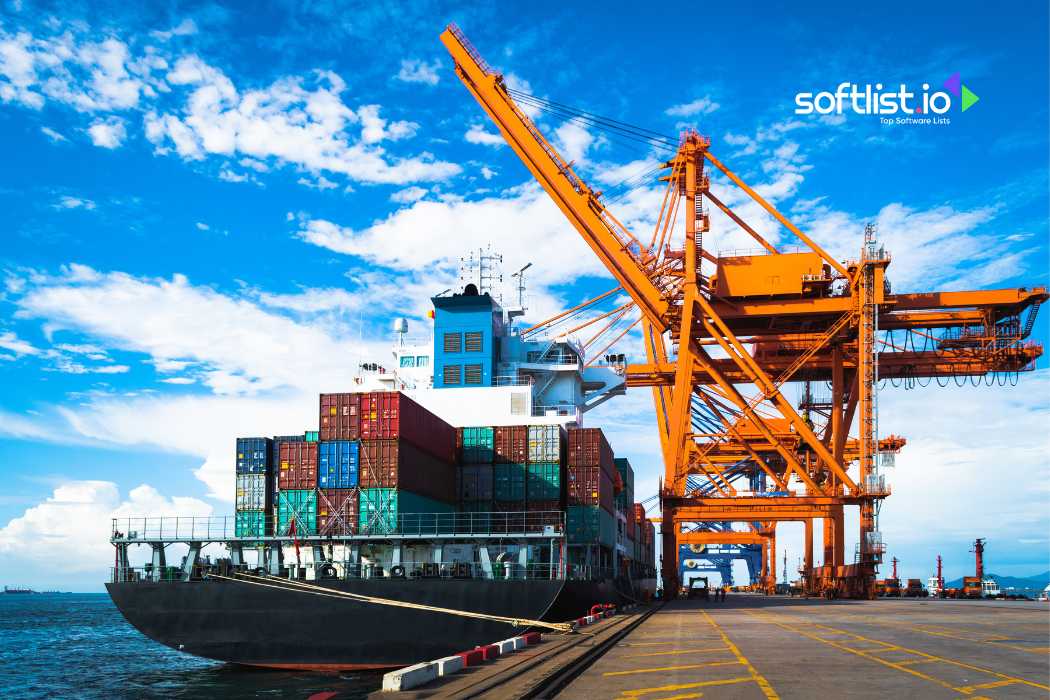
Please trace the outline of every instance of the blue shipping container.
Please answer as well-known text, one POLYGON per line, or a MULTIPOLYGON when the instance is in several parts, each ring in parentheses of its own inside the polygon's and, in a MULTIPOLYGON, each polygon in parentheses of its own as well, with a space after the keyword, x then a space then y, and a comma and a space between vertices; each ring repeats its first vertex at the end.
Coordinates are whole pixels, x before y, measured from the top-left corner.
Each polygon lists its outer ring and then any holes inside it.
POLYGON ((270 472, 272 467, 272 439, 263 437, 254 437, 250 438, 236 438, 236 474, 265 474, 270 472))
POLYGON ((357 487, 359 482, 359 445, 358 441, 341 440, 337 441, 319 441, 318 456, 318 487, 324 489, 343 489, 357 487))

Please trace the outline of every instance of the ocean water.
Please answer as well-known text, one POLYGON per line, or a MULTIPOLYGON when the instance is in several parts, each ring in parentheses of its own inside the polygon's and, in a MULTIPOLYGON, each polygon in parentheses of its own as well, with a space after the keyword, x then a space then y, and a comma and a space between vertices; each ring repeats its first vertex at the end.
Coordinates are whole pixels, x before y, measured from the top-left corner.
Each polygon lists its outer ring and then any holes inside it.
POLYGON ((127 623, 105 593, 93 594, 42 594, 22 595, 0 594, 0 697, 92 698, 307 698, 318 693, 333 700, 350 700, 364 697, 382 684, 378 673, 310 673, 248 669, 185 655, 148 639, 127 623))

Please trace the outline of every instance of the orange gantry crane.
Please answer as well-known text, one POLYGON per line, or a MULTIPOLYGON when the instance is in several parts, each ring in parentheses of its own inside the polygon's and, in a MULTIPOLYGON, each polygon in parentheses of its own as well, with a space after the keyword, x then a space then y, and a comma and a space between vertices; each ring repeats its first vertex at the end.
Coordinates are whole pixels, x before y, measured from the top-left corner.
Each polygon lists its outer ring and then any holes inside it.
POLYGON ((629 297, 641 323, 646 359, 625 368, 628 387, 651 387, 664 465, 661 493, 662 575, 667 596, 679 591, 679 544, 763 544, 763 584, 770 591, 775 583, 775 524, 801 520, 805 526, 803 585, 807 593, 836 597, 873 597, 875 572, 885 550, 876 524, 879 505, 889 492, 880 470, 904 444, 903 438, 878 436, 877 387, 884 382, 1014 380, 1019 372, 1032 369, 1043 348, 1027 341, 1038 307, 1048 296, 1044 288, 892 294, 886 273, 892 257, 876 243, 874 227, 868 226, 856 260, 836 260, 711 153, 709 139, 693 131, 683 132, 659 177, 667 186, 652 235, 644 242, 622 225, 607 207, 601 193, 591 188, 559 154, 516 100, 537 100, 508 88, 501 74, 490 68, 458 28, 451 24, 440 37, 454 60, 457 75, 500 130, 503 137, 629 297), (742 191, 797 238, 804 252, 781 252, 711 191, 711 168, 742 191), (712 205, 754 239, 762 252, 719 255, 704 246, 712 205), (844 536, 844 507, 859 507, 860 541, 847 563, 844 536), (823 522, 823 566, 816 567, 813 549, 816 520, 823 522), (784 394, 790 382, 805 383, 804 399, 797 408, 784 394), (704 531, 709 523, 738 523, 732 531, 704 531))

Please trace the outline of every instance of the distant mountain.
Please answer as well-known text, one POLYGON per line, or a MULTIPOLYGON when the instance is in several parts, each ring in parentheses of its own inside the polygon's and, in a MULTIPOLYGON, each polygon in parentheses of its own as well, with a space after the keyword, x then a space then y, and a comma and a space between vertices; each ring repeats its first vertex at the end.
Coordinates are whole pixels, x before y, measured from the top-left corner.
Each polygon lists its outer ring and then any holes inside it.
MULTIPOLYGON (((1018 589, 1043 590, 1050 581, 1050 570, 1041 574, 1029 577, 1024 577, 1002 576, 992 573, 986 574, 986 578, 994 579, 998 584, 1001 589, 1013 588, 1018 589)), ((963 579, 961 577, 944 583, 946 588, 962 588, 963 579)))

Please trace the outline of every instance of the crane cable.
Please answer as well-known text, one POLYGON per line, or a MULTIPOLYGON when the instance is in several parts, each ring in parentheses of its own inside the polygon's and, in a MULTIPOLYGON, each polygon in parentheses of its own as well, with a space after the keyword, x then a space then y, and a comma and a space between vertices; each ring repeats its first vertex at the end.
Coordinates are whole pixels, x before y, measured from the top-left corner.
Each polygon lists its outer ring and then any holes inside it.
POLYGON ((214 578, 289 591, 308 593, 321 596, 350 599, 355 601, 434 612, 504 623, 519 627, 542 627, 565 633, 574 631, 575 626, 572 622, 557 623, 458 610, 352 593, 274 577, 263 577, 246 574, 241 574, 237 577, 229 577, 216 574, 208 574, 208 578, 214 578), (272 581, 279 581, 281 585, 275 585, 272 581))

